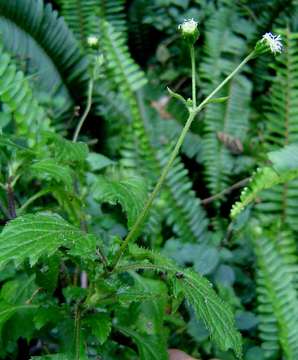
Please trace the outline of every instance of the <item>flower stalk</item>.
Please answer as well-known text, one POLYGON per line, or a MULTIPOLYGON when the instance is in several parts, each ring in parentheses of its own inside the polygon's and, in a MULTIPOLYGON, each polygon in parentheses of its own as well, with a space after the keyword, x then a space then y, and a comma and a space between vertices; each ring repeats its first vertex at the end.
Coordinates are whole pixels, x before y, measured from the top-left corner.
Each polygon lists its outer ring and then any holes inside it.
POLYGON ((120 248, 116 254, 111 270, 112 273, 116 268, 122 256, 126 250, 129 244, 135 240, 139 233, 141 228, 144 223, 152 205, 155 199, 163 185, 177 155, 183 143, 187 133, 191 126, 196 116, 211 99, 215 95, 216 95, 229 80, 245 66, 248 61, 255 57, 255 50, 250 53, 235 69, 230 75, 211 92, 209 96, 204 99, 197 107, 196 102, 196 94, 195 71, 194 53, 191 49, 192 71, 192 83, 193 87, 192 96, 192 105, 188 107, 189 115, 173 150, 170 155, 168 162, 163 169, 159 179, 158 180, 143 209, 126 237, 120 247, 120 248))

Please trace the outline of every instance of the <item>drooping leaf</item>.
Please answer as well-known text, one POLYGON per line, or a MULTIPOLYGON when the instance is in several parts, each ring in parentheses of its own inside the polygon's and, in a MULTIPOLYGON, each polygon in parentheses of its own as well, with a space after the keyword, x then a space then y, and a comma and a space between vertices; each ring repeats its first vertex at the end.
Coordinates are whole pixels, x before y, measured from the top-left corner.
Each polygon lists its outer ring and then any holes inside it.
POLYGON ((210 334, 211 340, 217 344, 221 350, 226 351, 229 349, 233 349, 237 357, 241 359, 242 353, 241 334, 236 330, 233 313, 227 304, 222 301, 216 294, 212 288, 212 284, 208 280, 191 270, 185 270, 179 279, 178 276, 176 281, 181 288, 187 300, 193 307, 198 318, 203 321, 210 334))

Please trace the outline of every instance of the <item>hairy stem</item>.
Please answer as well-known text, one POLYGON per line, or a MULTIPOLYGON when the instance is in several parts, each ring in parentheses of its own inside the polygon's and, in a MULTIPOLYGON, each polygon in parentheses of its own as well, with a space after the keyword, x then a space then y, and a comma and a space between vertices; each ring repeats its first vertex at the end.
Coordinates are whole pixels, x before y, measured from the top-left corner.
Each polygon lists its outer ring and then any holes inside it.
MULTIPOLYGON (((163 169, 159 179, 158 180, 143 209, 140 213, 136 221, 132 227, 117 253, 115 257, 114 263, 111 270, 112 272, 116 268, 122 256, 126 250, 130 242, 134 241, 138 234, 147 216, 152 205, 164 182, 175 159, 178 154, 187 133, 195 117, 215 94, 238 72, 248 61, 254 57, 256 51, 253 51, 243 60, 227 78, 212 91, 210 95, 203 100, 198 106, 194 105, 196 100, 193 97, 193 107, 188 108, 189 112, 188 118, 172 152, 167 163, 163 169)), ((195 76, 195 69, 193 68, 192 75, 194 79, 195 76)), ((192 66, 195 66, 193 55, 192 66)), ((196 96, 196 92, 193 90, 193 96, 196 96)), ((195 85, 195 81, 193 79, 193 85, 195 85)))
POLYGON ((94 84, 94 80, 92 79, 90 79, 88 87, 88 91, 87 104, 86 108, 76 128, 73 138, 73 142, 76 142, 78 138, 80 131, 91 109, 92 103, 92 99, 94 84))
POLYGON ((195 62, 195 54, 194 47, 192 44, 190 47, 190 48, 191 68, 192 66, 192 95, 193 109, 195 109, 197 105, 196 104, 196 79, 195 62))
POLYGON ((15 200, 13 188, 11 184, 12 183, 12 179, 9 179, 8 182, 6 192, 7 190, 7 199, 9 214, 10 219, 13 219, 17 217, 16 213, 15 200))

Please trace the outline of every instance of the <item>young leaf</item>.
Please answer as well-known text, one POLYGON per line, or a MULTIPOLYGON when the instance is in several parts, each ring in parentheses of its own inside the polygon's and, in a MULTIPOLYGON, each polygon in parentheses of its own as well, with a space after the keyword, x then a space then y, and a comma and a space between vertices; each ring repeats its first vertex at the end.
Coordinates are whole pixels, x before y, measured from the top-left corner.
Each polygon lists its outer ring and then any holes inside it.
POLYGON ((21 264, 25 259, 29 258, 31 267, 37 262, 40 257, 45 256, 49 257, 55 253, 60 246, 72 247, 75 242, 79 241, 88 236, 79 229, 71 225, 58 215, 38 214, 34 215, 30 214, 15 219, 9 222, 4 228, 0 236, 0 268, 10 261, 14 261, 17 266, 21 264))
POLYGON ((93 186, 93 195, 95 199, 101 202, 108 202, 114 205, 118 203, 120 204, 127 215, 128 223, 128 227, 132 226, 143 207, 147 196, 147 187, 144 179, 138 176, 131 174, 124 176, 118 173, 113 173, 111 177, 99 176, 93 186))
POLYGON ((251 179, 248 187, 243 190, 240 197, 240 201, 234 204, 231 211, 231 216, 234 218, 250 203, 255 200, 259 193, 263 190, 271 188, 275 185, 293 180, 298 177, 298 144, 291 144, 279 150, 268 153, 268 157, 272 164, 263 168, 258 169, 251 179))

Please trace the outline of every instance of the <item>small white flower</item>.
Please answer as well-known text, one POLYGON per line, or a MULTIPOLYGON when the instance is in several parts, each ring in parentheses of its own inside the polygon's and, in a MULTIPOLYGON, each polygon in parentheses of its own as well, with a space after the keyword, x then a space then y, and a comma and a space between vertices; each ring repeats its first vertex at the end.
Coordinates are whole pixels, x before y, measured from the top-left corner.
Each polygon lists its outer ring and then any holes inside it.
POLYGON ((280 53, 282 52, 283 46, 281 42, 281 36, 279 35, 273 35, 271 32, 264 34, 261 41, 263 43, 265 42, 270 48, 270 49, 273 54, 280 53))
POLYGON ((192 34, 197 30, 198 22, 196 22, 193 18, 191 19, 185 19, 183 23, 178 26, 178 29, 182 31, 182 33, 187 34, 192 34))
POLYGON ((98 40, 99 41, 97 37, 93 35, 91 37, 90 35, 87 39, 87 41, 88 45, 92 47, 93 46, 99 45, 98 44, 98 40))

